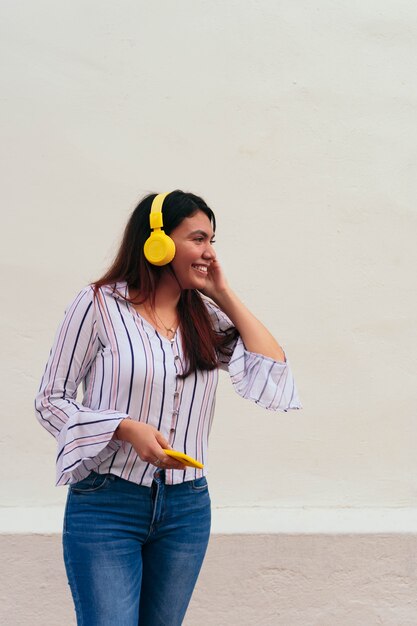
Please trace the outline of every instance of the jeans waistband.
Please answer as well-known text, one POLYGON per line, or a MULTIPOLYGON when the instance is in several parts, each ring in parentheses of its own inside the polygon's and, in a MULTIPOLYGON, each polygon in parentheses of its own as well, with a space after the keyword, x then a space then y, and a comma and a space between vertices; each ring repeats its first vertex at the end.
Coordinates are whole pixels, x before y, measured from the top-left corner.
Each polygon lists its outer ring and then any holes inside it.
POLYGON ((153 480, 158 483, 165 483, 166 481, 166 473, 164 469, 161 469, 157 468, 153 475, 153 480))

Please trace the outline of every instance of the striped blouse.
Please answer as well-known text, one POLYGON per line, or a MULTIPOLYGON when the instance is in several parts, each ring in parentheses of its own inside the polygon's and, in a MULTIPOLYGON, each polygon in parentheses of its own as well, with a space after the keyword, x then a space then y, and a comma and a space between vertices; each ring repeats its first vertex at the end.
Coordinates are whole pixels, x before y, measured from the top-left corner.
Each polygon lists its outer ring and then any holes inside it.
MULTIPOLYGON (((93 470, 99 473, 111 473, 140 485, 150 486, 156 468, 147 462, 142 461, 130 444, 112 438, 119 423, 126 417, 153 425, 166 437, 173 448, 190 455, 204 464, 204 469, 166 470, 166 482, 171 485, 206 475, 208 459, 208 439, 213 417, 219 370, 196 371, 184 379, 178 376, 183 372, 184 360, 180 329, 171 341, 159 333, 123 297, 129 296, 126 281, 115 284, 101 287, 95 298, 92 285, 85 286, 67 308, 63 321, 57 331, 35 403, 38 420, 57 440, 57 486, 73 483, 84 478, 93 470), (77 389, 82 382, 83 402, 77 401, 77 389)), ((239 337, 233 342, 231 356, 219 355, 219 368, 227 370, 237 393, 267 409, 284 411, 302 408, 288 361, 281 362, 247 351, 239 337)), ((216 332, 223 332, 232 326, 232 321, 210 300, 204 299, 216 332)))

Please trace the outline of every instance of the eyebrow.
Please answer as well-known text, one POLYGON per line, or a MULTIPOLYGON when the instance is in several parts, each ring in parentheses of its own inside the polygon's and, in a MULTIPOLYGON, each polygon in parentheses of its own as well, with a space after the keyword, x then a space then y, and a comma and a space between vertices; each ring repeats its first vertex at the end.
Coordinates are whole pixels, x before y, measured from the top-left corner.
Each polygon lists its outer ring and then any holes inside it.
POLYGON ((208 234, 204 231, 199 229, 198 230, 192 231, 189 235, 190 237, 195 235, 198 234, 203 236, 206 238, 214 239, 215 234, 213 233, 210 238, 208 234))

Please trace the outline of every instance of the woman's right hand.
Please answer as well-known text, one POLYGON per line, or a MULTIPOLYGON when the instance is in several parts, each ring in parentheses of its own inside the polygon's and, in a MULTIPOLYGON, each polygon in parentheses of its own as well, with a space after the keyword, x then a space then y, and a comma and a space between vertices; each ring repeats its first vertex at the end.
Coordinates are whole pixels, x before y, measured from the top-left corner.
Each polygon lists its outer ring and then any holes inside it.
POLYGON ((129 442, 133 447, 142 461, 151 463, 159 468, 166 469, 177 469, 184 470, 186 465, 164 453, 163 448, 171 449, 171 447, 161 432, 151 425, 130 419, 123 419, 119 425, 115 432, 114 438, 129 442))

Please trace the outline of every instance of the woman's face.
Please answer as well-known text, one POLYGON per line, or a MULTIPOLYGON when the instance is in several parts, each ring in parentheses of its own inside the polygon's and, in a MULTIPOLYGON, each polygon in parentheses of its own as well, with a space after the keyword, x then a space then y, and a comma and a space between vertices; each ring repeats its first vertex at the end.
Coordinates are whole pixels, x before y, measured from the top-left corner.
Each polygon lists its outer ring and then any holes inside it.
POLYGON ((193 215, 184 219, 179 226, 174 229, 169 235, 174 241, 176 248, 175 256, 171 264, 182 289, 203 289, 206 283, 208 267, 216 256, 212 243, 213 243, 214 235, 211 223, 208 217, 202 211, 198 211, 193 215))

